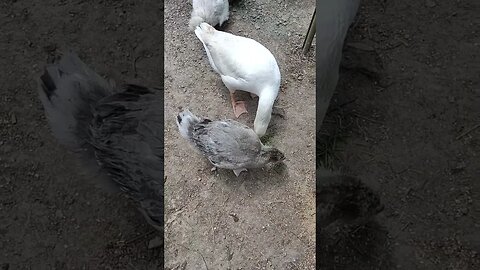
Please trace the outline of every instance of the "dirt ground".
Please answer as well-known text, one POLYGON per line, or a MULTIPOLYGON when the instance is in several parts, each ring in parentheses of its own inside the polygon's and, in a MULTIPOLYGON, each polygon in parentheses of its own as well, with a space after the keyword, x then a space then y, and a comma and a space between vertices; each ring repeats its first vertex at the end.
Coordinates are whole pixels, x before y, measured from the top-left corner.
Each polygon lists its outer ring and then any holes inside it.
MULTIPOLYGON (((166 219, 165 245, 166 269, 314 269, 315 223, 314 185, 315 163, 314 156, 315 146, 315 65, 314 50, 307 56, 301 56, 301 48, 315 5, 315 1, 242 1, 231 8, 230 20, 224 29, 229 32, 255 39, 268 48, 276 58, 282 74, 281 90, 276 105, 281 108, 282 115, 273 115, 267 134, 271 135, 270 144, 282 150, 287 158, 284 167, 253 170, 236 177, 232 171, 222 170, 211 172, 212 166, 191 148, 179 134, 175 122, 178 107, 187 107, 194 113, 212 119, 235 118, 229 99, 228 91, 217 74, 210 67, 204 48, 193 32, 187 30, 191 7, 188 1, 168 1, 165 5, 165 174, 167 178, 165 186, 166 219)), ((238 120, 252 127, 258 99, 252 100, 247 93, 249 115, 241 115, 238 120)))
MULTIPOLYGON (((381 1, 365 0, 360 8, 358 22, 348 38, 356 48, 378 53, 383 70, 368 61, 367 70, 380 69, 382 76, 376 80, 364 69, 344 70, 318 142, 327 144, 320 153, 323 164, 359 177, 379 193, 385 208, 372 228, 386 232, 386 240, 360 257, 371 264, 359 263, 356 269, 435 269, 480 269, 479 200, 480 189, 479 134, 480 97, 479 36, 479 1, 381 1)), ((157 269, 161 259, 158 249, 147 249, 148 240, 156 233, 122 194, 111 194, 95 186, 95 178, 83 172, 75 157, 57 144, 50 133, 37 95, 35 79, 44 63, 52 61, 64 48, 73 47, 84 61, 100 73, 122 82, 131 82, 154 86, 162 84, 163 49, 161 1, 55 1, 8 1, 0 2, 0 64, 3 68, 0 75, 0 220, 0 266, 5 269, 157 269)), ((187 1, 168 4, 166 46, 166 133, 167 161, 166 247, 167 267, 175 269, 219 269, 312 269, 314 241, 313 174, 313 121, 313 51, 305 58, 298 54, 314 2, 258 1, 243 1, 233 8, 227 31, 253 37, 268 47, 277 58, 283 75, 281 92, 277 104, 284 108, 284 117, 274 116, 269 130, 273 135, 271 144, 285 150, 288 159, 285 168, 252 171, 235 179, 229 171, 210 172, 210 167, 179 138, 173 121, 178 106, 188 106, 196 113, 213 118, 233 117, 224 86, 208 65, 202 46, 186 28, 190 8, 187 1)), ((251 126, 256 104, 254 99, 248 115, 239 119, 251 126)))
POLYGON ((57 144, 50 132, 44 117, 43 109, 37 95, 36 78, 46 62, 50 62, 66 48, 73 48, 85 62, 100 74, 112 77, 120 83, 129 82, 152 86, 161 86, 163 75, 162 1, 88 1, 12 1, 0 2, 0 65, 2 69, 0 78, 0 223, 0 266, 4 269, 156 269, 162 259, 158 250, 149 250, 147 246, 149 238, 153 238, 155 233, 130 201, 120 194, 108 193, 94 185, 95 178, 85 173, 75 157, 57 144))
POLYGON ((378 216, 368 235, 361 236, 364 242, 385 232, 387 237, 368 249, 359 250, 363 245, 350 244, 358 258, 343 256, 338 252, 335 263, 333 256, 324 262, 324 269, 352 269, 480 269, 480 181, 480 133, 479 122, 480 111, 479 18, 480 4, 475 1, 408 1, 362 1, 357 23, 348 36, 344 66, 337 91, 330 106, 323 129, 317 138, 321 164, 359 177, 379 194, 385 209, 378 216), (355 65, 356 59, 362 58, 362 66, 355 65), (380 56, 376 59, 370 56, 376 52, 380 56), (373 71, 380 71, 379 76, 375 77, 373 71), (343 264, 354 261, 349 267, 343 264))

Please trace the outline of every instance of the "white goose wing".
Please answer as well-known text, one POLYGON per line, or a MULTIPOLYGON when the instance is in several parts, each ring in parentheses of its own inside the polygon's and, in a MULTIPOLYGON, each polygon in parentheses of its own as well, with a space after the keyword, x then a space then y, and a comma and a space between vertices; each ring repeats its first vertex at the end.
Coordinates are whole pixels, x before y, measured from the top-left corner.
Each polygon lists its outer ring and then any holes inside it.
POLYGON ((203 44, 211 65, 218 74, 241 80, 249 80, 257 74, 270 73, 278 67, 275 59, 269 50, 255 40, 216 30, 208 24, 202 23, 195 31, 197 36, 203 44))

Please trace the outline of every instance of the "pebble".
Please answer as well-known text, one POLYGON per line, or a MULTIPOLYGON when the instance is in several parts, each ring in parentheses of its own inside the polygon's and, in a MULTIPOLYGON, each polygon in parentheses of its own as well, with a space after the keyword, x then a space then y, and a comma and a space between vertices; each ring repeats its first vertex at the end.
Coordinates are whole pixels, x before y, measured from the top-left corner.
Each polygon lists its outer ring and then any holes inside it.
POLYGON ((58 218, 63 218, 63 214, 61 210, 59 209, 55 211, 55 216, 58 218))
POLYGON ((160 237, 156 237, 151 240, 150 240, 148 245, 148 249, 152 249, 163 246, 163 239, 160 237))
POLYGON ((425 3, 426 6, 430 8, 432 8, 436 6, 438 4, 433 0, 426 0, 425 3))
POLYGON ((230 213, 229 215, 233 218, 234 222, 238 222, 239 220, 238 216, 234 213, 230 213))
POLYGON ((13 112, 11 115, 11 122, 12 124, 16 124, 17 123, 17 119, 15 114, 13 112))

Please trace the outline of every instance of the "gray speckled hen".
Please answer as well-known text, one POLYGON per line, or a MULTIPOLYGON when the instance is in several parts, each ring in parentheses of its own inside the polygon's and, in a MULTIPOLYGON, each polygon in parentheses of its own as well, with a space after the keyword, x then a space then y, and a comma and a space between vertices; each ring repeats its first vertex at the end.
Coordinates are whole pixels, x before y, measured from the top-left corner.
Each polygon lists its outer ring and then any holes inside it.
POLYGON ((262 167, 268 163, 274 163, 283 161, 285 157, 278 149, 272 147, 264 146, 254 131, 247 126, 233 120, 216 121, 212 121, 208 119, 202 119, 194 115, 189 110, 185 110, 177 115, 177 125, 181 135, 196 147, 215 167, 233 170, 237 177, 242 172, 249 168, 257 168, 262 167))
POLYGON ((138 203, 148 222, 157 229, 162 230, 163 225, 163 101, 155 96, 156 92, 163 94, 162 89, 151 89, 135 85, 127 85, 121 89, 109 83, 90 69, 74 53, 66 53, 58 63, 48 66, 40 79, 40 95, 49 123, 56 138, 64 145, 73 150, 80 150, 86 153, 86 159, 95 159, 101 167, 122 190, 138 203))
POLYGON ((375 191, 370 188, 357 178, 352 177, 345 175, 334 173, 324 169, 317 169, 316 192, 317 216, 317 224, 321 229, 340 219, 342 223, 360 223, 370 219, 383 210, 384 207, 375 191))
POLYGON ((388 249, 389 243, 388 231, 376 219, 377 215, 382 211, 384 207, 377 192, 360 179, 318 168, 316 175, 316 204, 317 208, 316 217, 317 230, 316 235, 317 269, 392 269, 396 267, 389 265, 388 249), (381 264, 386 267, 373 267, 381 264))

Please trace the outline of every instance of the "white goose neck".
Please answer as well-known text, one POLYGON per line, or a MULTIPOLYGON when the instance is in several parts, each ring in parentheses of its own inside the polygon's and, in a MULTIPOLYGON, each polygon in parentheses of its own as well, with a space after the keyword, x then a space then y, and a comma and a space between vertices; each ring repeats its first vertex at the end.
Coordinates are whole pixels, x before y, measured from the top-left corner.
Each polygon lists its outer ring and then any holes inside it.
POLYGON ((276 99, 276 95, 271 92, 273 91, 263 91, 261 95, 259 96, 259 100, 255 119, 254 124, 254 129, 258 136, 262 136, 265 135, 267 129, 269 124, 274 103, 276 99))

